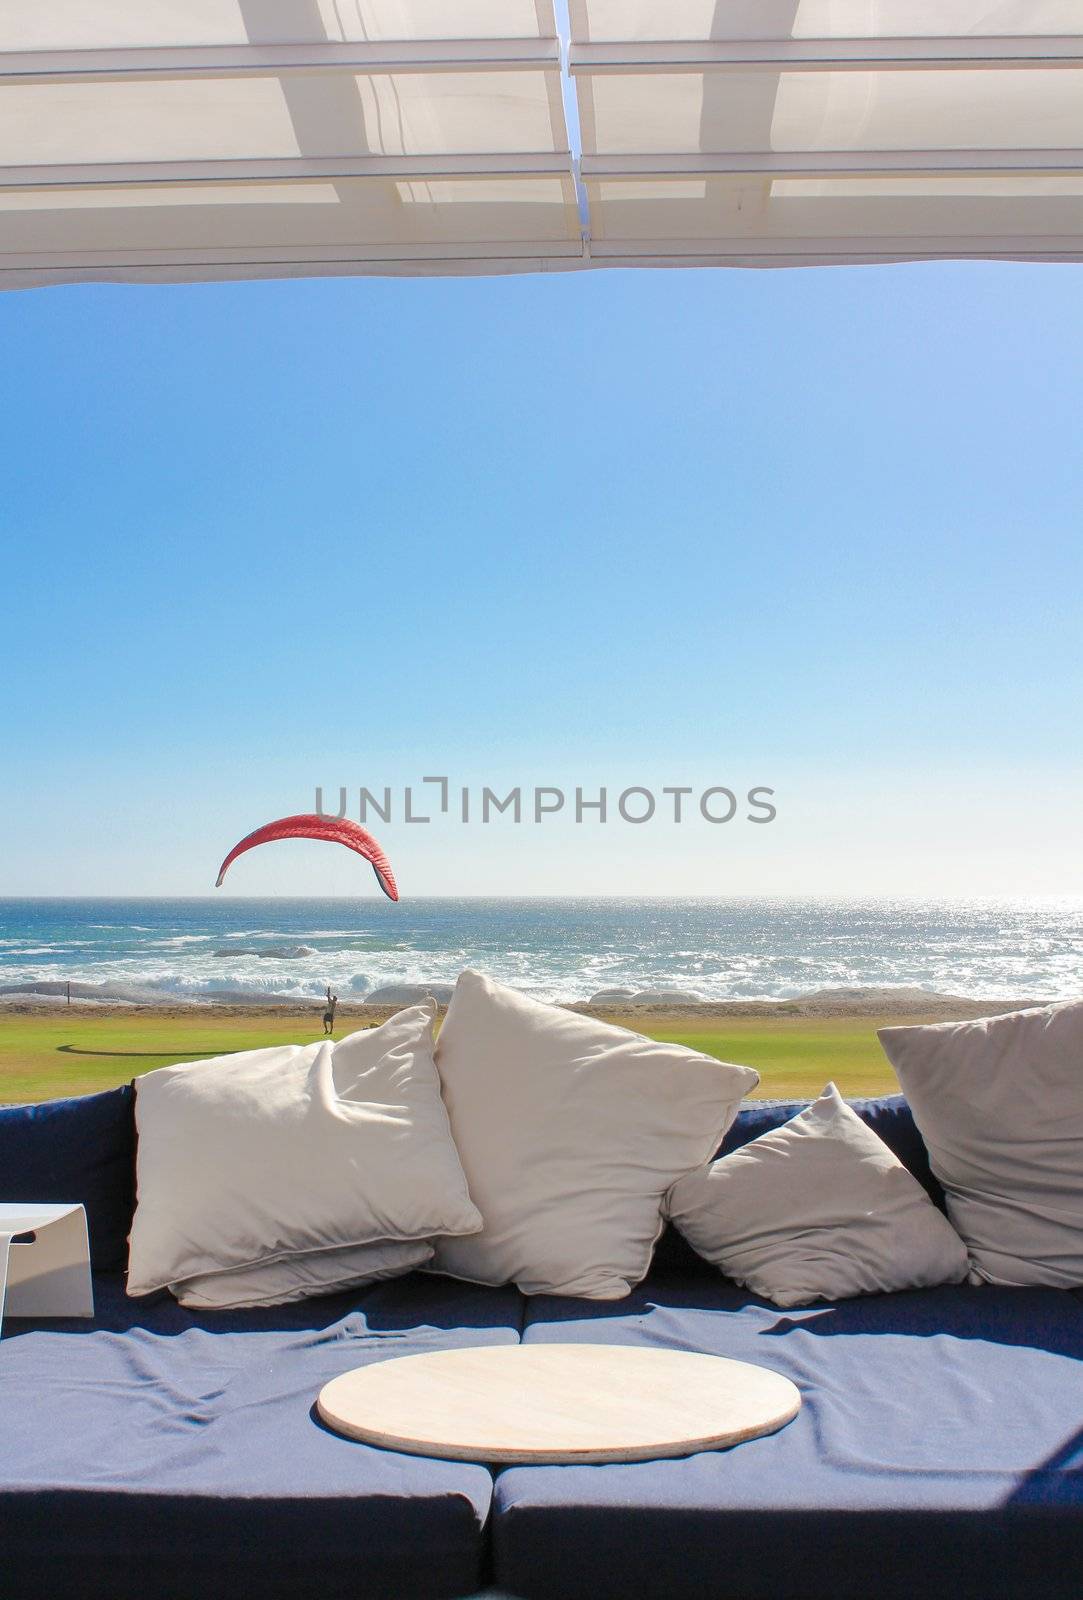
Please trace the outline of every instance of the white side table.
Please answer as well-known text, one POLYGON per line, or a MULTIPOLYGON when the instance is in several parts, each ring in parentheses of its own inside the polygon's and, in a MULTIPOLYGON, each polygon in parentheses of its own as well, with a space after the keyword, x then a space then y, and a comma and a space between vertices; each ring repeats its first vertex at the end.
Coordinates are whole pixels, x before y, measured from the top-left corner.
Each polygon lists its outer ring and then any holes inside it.
POLYGON ((91 1317, 94 1310, 86 1216, 83 1204, 39 1205, 0 1202, 0 1332, 4 1314, 17 1317, 91 1317))

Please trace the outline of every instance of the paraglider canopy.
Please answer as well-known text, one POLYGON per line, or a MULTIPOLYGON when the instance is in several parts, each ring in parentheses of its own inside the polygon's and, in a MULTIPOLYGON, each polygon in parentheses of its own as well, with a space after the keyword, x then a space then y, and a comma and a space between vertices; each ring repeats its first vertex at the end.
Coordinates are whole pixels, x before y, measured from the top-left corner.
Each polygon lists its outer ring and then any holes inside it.
POLYGON ((221 887, 230 866, 240 855, 258 846, 285 839, 300 838, 319 840, 345 846, 365 858, 372 866, 381 889, 390 900, 397 903, 399 894, 391 865, 381 846, 368 831, 350 820, 315 813, 293 815, 266 824, 243 838, 230 851, 222 863, 215 885, 221 887))

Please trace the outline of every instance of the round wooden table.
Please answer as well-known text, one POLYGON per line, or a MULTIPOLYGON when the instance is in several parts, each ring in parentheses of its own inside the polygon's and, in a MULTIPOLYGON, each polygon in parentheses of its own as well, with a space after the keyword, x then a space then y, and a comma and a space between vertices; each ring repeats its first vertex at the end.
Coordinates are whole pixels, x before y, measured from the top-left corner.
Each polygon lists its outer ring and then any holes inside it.
POLYGON ((332 1430, 366 1443, 412 1454, 498 1465, 623 1462, 683 1456, 699 1451, 723 1448, 778 1430, 796 1416, 802 1400, 791 1381, 764 1367, 709 1355, 638 1346, 540 1343, 451 1349, 375 1362, 332 1379, 319 1393, 317 1413, 332 1430))

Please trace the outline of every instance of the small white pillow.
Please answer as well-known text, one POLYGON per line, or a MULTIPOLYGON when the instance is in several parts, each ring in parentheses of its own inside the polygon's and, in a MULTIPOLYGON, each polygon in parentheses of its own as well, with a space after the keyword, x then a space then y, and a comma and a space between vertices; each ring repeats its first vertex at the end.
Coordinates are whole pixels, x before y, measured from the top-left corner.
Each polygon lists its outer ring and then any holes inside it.
POLYGON ((931 1168, 946 1190, 948 1215, 969 1248, 973 1280, 1009 1286, 1083 1287, 1083 1001, 1026 1010, 967 1022, 883 1029, 878 1036, 899 1078, 929 1152, 931 1168))
POLYGON ((963 1281, 967 1273, 966 1251, 960 1239, 915 1178, 830 1084, 817 1101, 787 1123, 676 1182, 666 1201, 670 1218, 698 1253, 751 1291, 783 1307, 963 1281))
MULTIPOLYGON (((179 1295, 186 1280, 361 1245, 428 1241, 433 1235, 476 1231, 482 1220, 470 1199, 445 1112, 433 1059, 434 1002, 401 1012, 377 1029, 359 1032, 334 1045, 285 1046, 159 1069, 136 1080, 137 1202, 130 1238, 128 1289, 135 1296, 169 1285, 179 1295)), ((299 1262, 293 1286, 300 1289, 312 1271, 312 1262, 299 1262)), ((278 1286, 291 1299, 290 1272, 285 1266, 278 1286)))
POLYGON ((189 1278, 168 1286, 182 1305, 194 1309, 233 1309, 282 1304, 351 1289, 385 1278, 401 1275, 428 1264, 434 1252, 430 1243, 401 1243, 389 1241, 298 1255, 254 1267, 235 1269, 189 1278))
POLYGON ((454 1135, 485 1228, 473 1237, 437 1240, 433 1269, 470 1281, 496 1285, 514 1282, 526 1294, 550 1293, 598 1299, 619 1299, 646 1275, 662 1224, 661 1202, 673 1180, 712 1154, 759 1075, 750 1068, 725 1063, 677 1045, 662 1043, 526 997, 468 970, 458 980, 439 1039, 437 1059, 454 1135))

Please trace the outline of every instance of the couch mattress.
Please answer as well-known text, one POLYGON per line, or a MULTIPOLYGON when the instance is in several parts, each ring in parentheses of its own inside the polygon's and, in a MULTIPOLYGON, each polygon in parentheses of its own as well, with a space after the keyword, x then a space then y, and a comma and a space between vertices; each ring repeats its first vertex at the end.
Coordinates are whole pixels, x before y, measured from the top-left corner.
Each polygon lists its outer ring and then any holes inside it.
POLYGON ((962 1600, 1058 1600, 1079 1594, 1083 1557, 1083 1303, 1062 1291, 957 1287, 873 1297, 807 1310, 781 1312, 704 1269, 654 1275, 630 1300, 605 1306, 542 1298, 529 1302, 525 1340, 601 1340, 714 1352, 774 1367, 799 1385, 804 1409, 781 1433, 727 1451, 650 1464, 505 1470, 496 1481, 493 1511, 495 1571, 501 1585, 523 1596, 591 1600, 714 1594, 729 1600, 962 1600))
POLYGON ((493 1478, 485 1467, 425 1460, 373 1449, 335 1436, 314 1418, 313 1403, 325 1380, 369 1361, 453 1345, 518 1342, 524 1304, 516 1291, 471 1288, 442 1278, 416 1276, 294 1306, 242 1313, 189 1313, 164 1296, 151 1305, 127 1300, 119 1277, 96 1278, 98 1315, 94 1323, 4 1323, 0 1352, 0 1600, 305 1600, 390 1600, 399 1595, 440 1596, 469 1593, 486 1581, 487 1533, 493 1478))
POLYGON ((946 1288, 782 1313, 704 1269, 658 1270, 628 1301, 599 1304, 518 1295, 421 1275, 275 1311, 193 1315, 164 1298, 150 1306, 127 1301, 118 1278, 99 1277, 96 1323, 6 1324, 0 1346, 0 1597, 4 1600, 216 1600, 224 1593, 282 1600, 373 1600, 466 1594, 488 1580, 515 1596, 597 1600, 701 1594, 740 1600, 892 1600, 919 1592, 932 1600, 1063 1600, 1078 1594, 1083 1551, 1083 1302, 1059 1291, 946 1288), (315 1419, 311 1404, 324 1380, 368 1360, 459 1344, 510 1342, 520 1339, 609 1341, 713 1352, 774 1366, 801 1386, 804 1410, 782 1433, 725 1452, 639 1465, 488 1470, 374 1450, 330 1435, 315 1419))

